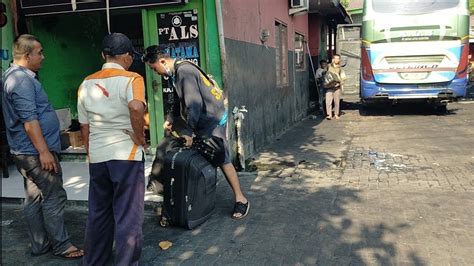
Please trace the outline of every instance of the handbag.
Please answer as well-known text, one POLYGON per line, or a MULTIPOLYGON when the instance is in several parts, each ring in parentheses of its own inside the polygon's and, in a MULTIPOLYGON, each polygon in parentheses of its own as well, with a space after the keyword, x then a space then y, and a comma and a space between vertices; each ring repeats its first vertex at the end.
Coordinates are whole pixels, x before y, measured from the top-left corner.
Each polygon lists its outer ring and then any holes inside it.
POLYGON ((333 73, 329 71, 327 71, 324 77, 324 81, 323 84, 324 88, 329 89, 330 89, 334 88, 338 81, 338 78, 335 73, 333 73))
POLYGON ((216 167, 221 165, 225 162, 225 158, 226 154, 225 147, 223 139, 218 137, 214 136, 207 138, 196 136, 193 140, 192 148, 199 152, 209 163, 216 167))
MULTIPOLYGON (((221 165, 225 162, 225 158, 226 154, 225 145, 223 139, 215 136, 208 137, 194 136, 193 141, 191 148, 195 150, 202 156, 211 164, 216 167, 221 165)), ((182 136, 181 138, 176 131, 172 131, 171 134, 173 147, 185 147, 185 140, 182 136)))

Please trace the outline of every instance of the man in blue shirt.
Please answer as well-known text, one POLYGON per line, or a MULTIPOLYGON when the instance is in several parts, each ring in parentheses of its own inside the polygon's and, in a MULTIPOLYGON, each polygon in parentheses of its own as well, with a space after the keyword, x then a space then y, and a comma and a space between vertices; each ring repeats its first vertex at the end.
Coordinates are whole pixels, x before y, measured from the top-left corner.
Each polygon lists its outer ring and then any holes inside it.
POLYGON ((14 157, 17 168, 24 178, 25 197, 24 214, 30 238, 33 255, 40 255, 52 251, 54 255, 66 258, 79 258, 83 256, 83 251, 72 245, 64 223, 63 213, 67 197, 66 192, 63 187, 62 173, 57 154, 60 150, 60 143, 59 120, 41 84, 37 79, 36 72, 40 69, 44 56, 41 44, 35 36, 29 35, 21 35, 15 39, 13 50, 14 62, 2 75, 3 84, 2 91, 2 106, 10 150, 14 157))

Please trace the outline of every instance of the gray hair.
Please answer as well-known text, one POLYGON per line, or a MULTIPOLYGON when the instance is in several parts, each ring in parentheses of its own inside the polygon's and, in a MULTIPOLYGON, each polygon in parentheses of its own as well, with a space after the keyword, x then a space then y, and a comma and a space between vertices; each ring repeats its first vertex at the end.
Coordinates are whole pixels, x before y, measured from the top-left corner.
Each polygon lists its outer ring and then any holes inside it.
POLYGON ((35 36, 27 34, 23 34, 15 38, 13 46, 13 56, 15 60, 19 60, 24 55, 32 52, 35 46, 35 42, 36 42, 40 43, 39 39, 35 36))

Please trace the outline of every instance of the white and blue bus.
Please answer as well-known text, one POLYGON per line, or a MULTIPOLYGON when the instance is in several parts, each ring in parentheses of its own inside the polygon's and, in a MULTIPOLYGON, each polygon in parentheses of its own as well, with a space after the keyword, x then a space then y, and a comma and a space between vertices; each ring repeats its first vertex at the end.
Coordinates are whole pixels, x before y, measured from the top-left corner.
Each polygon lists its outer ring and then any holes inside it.
POLYGON ((465 96, 468 79, 469 31, 469 21, 468 0, 365 0, 363 10, 360 97, 363 102, 417 100, 426 101, 442 106, 453 100, 465 96))

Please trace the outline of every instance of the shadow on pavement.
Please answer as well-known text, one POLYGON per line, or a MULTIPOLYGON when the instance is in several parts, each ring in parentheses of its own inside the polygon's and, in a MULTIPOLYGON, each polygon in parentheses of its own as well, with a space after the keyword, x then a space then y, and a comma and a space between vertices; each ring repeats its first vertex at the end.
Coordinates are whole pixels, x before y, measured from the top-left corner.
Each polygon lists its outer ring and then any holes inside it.
MULTIPOLYGON (((331 148, 327 149, 320 149, 321 145, 328 147, 338 147, 340 139, 337 135, 338 128, 329 127, 324 129, 333 132, 332 137, 328 138, 325 134, 321 134, 319 125, 325 120, 320 115, 315 119, 308 118, 297 125, 291 128, 278 138, 270 145, 259 151, 257 158, 252 158, 249 162, 247 171, 265 170, 276 171, 295 166, 302 163, 317 165, 318 167, 327 168, 331 167, 339 158, 335 156, 335 153, 331 152, 331 148)), ((339 125, 339 129, 342 130, 342 125, 339 125)))
POLYGON ((431 105, 423 103, 400 103, 393 105, 389 103, 381 103, 377 104, 373 104, 365 105, 360 104, 359 114, 362 116, 402 116, 407 115, 438 116, 442 116, 455 115, 459 109, 455 108, 450 108, 450 104, 446 107, 438 107, 431 105))
MULTIPOLYGON (((251 191, 252 208, 249 217, 241 221, 230 220, 231 199, 224 200, 219 196, 217 210, 210 220, 197 229, 189 232, 178 228, 160 228, 157 221, 146 223, 144 228, 145 236, 145 247, 141 265, 155 265, 159 264, 174 265, 180 264, 203 265, 264 265, 293 265, 297 264, 340 265, 365 265, 369 264, 384 265, 398 264, 395 258, 398 254, 394 243, 383 239, 388 235, 396 235, 409 226, 405 224, 390 226, 383 222, 369 224, 360 223, 351 219, 349 205, 364 203, 358 191, 338 186, 324 187, 311 189, 306 184, 307 180, 303 177, 297 180, 287 180, 266 178, 254 180, 251 191), (170 240, 174 246, 165 252, 158 249, 158 240, 170 240)), ((424 265, 423 261, 415 253, 411 253, 409 264, 424 265)), ((220 183, 220 195, 230 195, 226 184, 220 183)))

